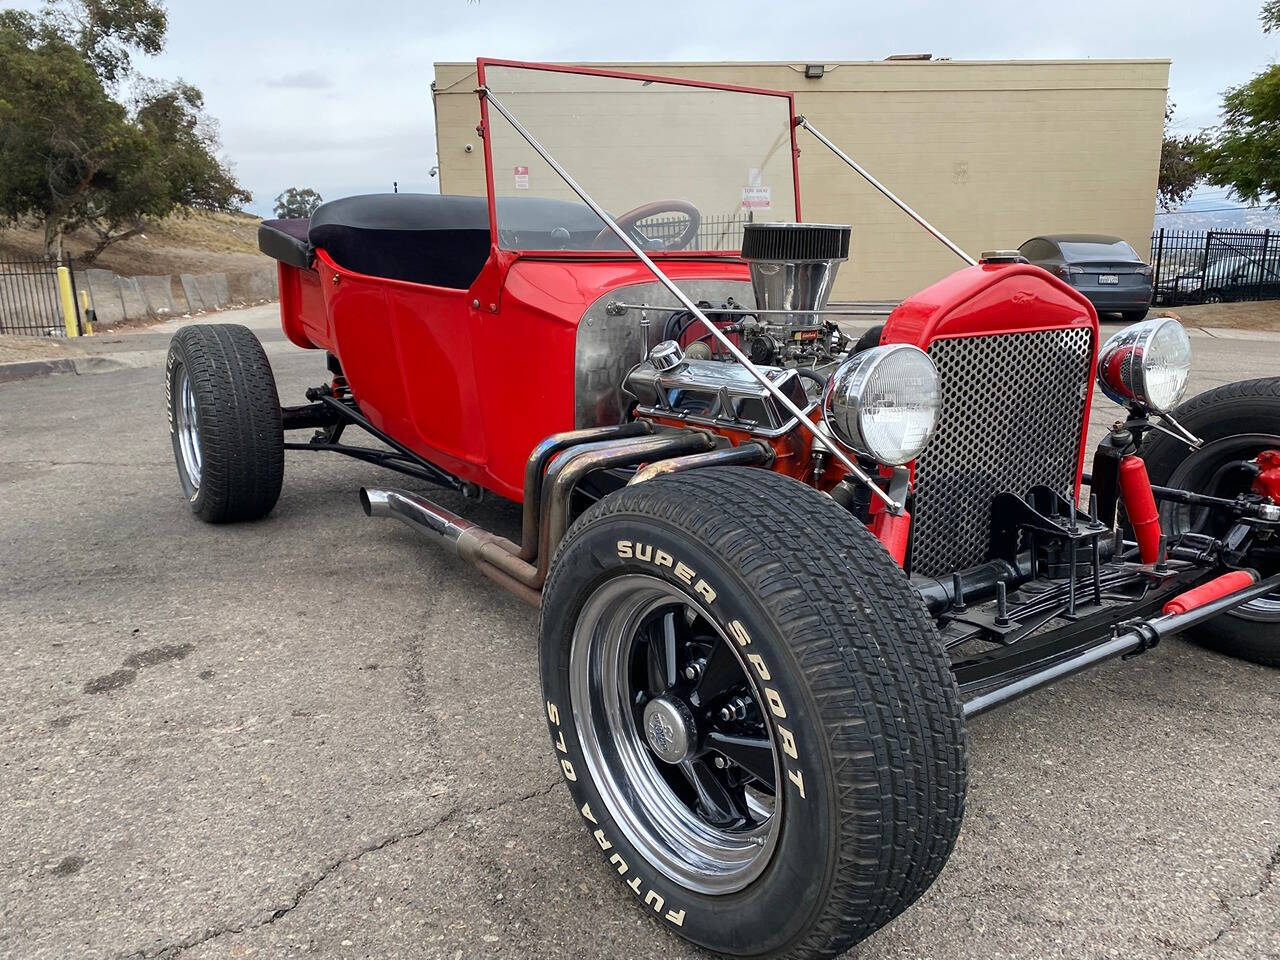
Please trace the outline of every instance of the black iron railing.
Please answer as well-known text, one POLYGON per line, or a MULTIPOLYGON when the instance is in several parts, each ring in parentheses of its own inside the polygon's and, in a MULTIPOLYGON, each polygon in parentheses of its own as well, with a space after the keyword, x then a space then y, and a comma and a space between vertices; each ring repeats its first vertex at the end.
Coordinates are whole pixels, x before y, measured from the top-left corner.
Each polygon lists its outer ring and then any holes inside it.
POLYGON ((66 329, 58 283, 58 268, 62 266, 71 267, 70 261, 39 257, 0 257, 0 333, 40 336, 66 336, 66 329))
POLYGON ((1184 231, 1162 229, 1152 234, 1151 259, 1156 304, 1167 305, 1280 299, 1280 234, 1269 230, 1257 231, 1226 230, 1184 231))

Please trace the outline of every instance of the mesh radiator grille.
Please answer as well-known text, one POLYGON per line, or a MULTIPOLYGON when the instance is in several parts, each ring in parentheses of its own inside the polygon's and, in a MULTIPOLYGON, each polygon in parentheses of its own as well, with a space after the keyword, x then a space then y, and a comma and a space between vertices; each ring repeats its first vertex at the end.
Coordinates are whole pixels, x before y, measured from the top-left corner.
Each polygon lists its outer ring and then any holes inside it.
POLYGON ((985 561, 990 547, 992 498, 1004 490, 1023 495, 1034 485, 1043 484, 1070 497, 1078 460, 1093 349, 1092 331, 1084 327, 1023 333, 935 340, 928 351, 938 370, 941 389, 941 413, 936 434, 917 462, 912 557, 912 572, 934 577, 985 561))

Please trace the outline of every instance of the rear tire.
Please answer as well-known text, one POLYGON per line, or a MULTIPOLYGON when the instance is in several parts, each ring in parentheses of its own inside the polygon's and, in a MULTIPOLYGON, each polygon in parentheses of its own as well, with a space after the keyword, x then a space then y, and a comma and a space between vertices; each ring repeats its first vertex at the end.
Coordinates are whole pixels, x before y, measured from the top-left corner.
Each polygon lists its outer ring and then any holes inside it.
POLYGON ((740 957, 832 957, 871 934, 911 905, 937 877, 952 850, 962 820, 966 782, 965 737, 960 700, 947 656, 921 603, 879 542, 828 497, 787 477, 754 468, 705 468, 629 486, 594 505, 572 526, 556 555, 541 604, 540 670, 552 740, 573 800, 613 873, 625 883, 643 910, 675 933, 715 952, 740 957))
POLYGON ((1122 312, 1121 317, 1128 323, 1136 323, 1145 319, 1149 313, 1149 308, 1146 309, 1127 311, 1122 312))
POLYGON ((173 336, 166 363, 167 402, 171 437, 180 483, 195 515, 212 524, 254 520, 266 516, 276 504, 282 487, 284 458, 282 419, 275 381, 267 357, 257 337, 247 327, 231 324, 199 324, 186 327, 173 336))
MULTIPOLYGON (((1280 449, 1280 377, 1270 377, 1228 384, 1195 396, 1172 412, 1176 420, 1205 443, 1198 451, 1190 451, 1186 445, 1161 433, 1150 434, 1142 453, 1152 484, 1188 489, 1212 495, 1233 497, 1236 489, 1202 489, 1223 465, 1237 459, 1251 459, 1264 448, 1280 449)), ((1280 668, 1280 596, 1273 595, 1246 605, 1240 612, 1221 616, 1189 632, 1190 637, 1203 645, 1247 661, 1280 668)), ((1186 530, 1193 521, 1190 509, 1166 503, 1161 510, 1162 529, 1172 534, 1186 530)), ((1276 570, 1259 569, 1264 576, 1276 570)))

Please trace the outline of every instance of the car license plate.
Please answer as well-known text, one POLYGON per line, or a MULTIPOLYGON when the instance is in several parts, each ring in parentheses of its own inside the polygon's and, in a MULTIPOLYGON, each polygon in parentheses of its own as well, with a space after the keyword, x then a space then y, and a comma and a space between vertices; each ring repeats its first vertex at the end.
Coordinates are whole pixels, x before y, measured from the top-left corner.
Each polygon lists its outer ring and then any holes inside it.
POLYGON ((1101 284, 1107 284, 1114 285, 1119 283, 1119 279, 1118 275, 1112 274, 1104 274, 1099 275, 1098 282, 1101 284))

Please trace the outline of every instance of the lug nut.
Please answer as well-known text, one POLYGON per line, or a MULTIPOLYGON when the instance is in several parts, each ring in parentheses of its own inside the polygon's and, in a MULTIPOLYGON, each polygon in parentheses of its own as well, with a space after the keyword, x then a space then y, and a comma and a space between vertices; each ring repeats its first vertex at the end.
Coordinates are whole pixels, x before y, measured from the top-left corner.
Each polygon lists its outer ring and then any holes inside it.
POLYGON ((719 715, 720 721, 727 722, 744 719, 747 713, 748 703, 741 697, 734 697, 720 710, 719 715))
POLYGON ((724 757, 720 756, 716 756, 713 761, 715 767, 719 769, 723 769, 727 766, 727 762, 724 757))
POLYGON ((683 669, 683 675, 686 680, 694 682, 698 681, 702 676, 705 666, 705 660, 701 659, 690 663, 683 669))

